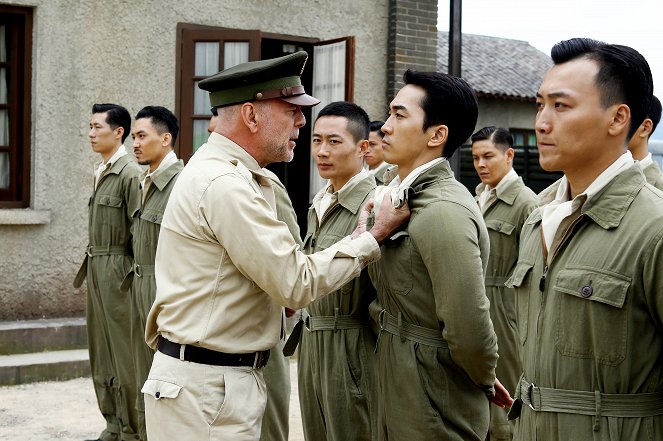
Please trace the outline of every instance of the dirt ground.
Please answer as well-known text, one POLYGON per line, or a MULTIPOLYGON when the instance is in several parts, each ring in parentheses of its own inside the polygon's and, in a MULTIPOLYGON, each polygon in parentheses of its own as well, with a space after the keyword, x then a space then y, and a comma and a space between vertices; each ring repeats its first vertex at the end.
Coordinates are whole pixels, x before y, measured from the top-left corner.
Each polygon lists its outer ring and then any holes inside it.
MULTIPOLYGON (((0 387, 0 441, 49 441, 53 440, 70 441, 82 441, 88 439, 95 439, 101 431, 103 420, 98 410, 90 378, 81 378, 68 381, 36 383, 6 387, 0 387)), ((292 390, 290 408, 290 441, 304 441, 303 437, 297 392, 296 363, 292 361, 291 366, 292 390)))

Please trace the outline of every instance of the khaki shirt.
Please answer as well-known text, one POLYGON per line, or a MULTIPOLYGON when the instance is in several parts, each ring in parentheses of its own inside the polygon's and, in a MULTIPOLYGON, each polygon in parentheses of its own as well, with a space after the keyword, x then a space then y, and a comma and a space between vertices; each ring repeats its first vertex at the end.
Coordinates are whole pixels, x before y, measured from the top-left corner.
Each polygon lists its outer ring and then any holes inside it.
POLYGON ((348 237, 324 251, 308 256, 302 252, 285 224, 276 218, 272 181, 246 151, 228 139, 213 132, 207 142, 198 150, 180 174, 165 212, 156 257, 157 297, 148 317, 146 340, 150 346, 156 347, 158 334, 179 344, 192 344, 227 353, 243 353, 269 349, 275 346, 281 333, 282 306, 298 309, 331 292, 359 274, 362 268, 379 257, 379 248, 373 236, 367 232, 352 240, 348 237))
MULTIPOLYGON (((524 377, 539 387, 611 394, 631 394, 663 391, 663 244, 663 194, 647 184, 638 165, 634 164, 614 178, 599 194, 580 205, 560 226, 550 248, 549 265, 545 263, 541 239, 541 207, 532 213, 523 227, 518 263, 506 286, 516 289, 516 308, 524 377)), ((523 404, 516 428, 515 440, 557 439, 566 441, 663 439, 663 416, 640 418, 601 417, 595 432, 595 416, 552 412, 536 412, 523 404)), ((555 197, 559 181, 541 193, 541 203, 547 204, 555 197)))

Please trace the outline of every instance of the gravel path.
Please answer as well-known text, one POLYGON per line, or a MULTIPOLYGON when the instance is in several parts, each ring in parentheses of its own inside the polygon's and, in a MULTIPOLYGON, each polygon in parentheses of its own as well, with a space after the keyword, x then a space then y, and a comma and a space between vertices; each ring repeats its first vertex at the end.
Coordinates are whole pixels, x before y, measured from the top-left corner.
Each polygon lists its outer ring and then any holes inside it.
MULTIPOLYGON (((90 378, 81 378, 68 381, 36 383, 6 387, 0 387, 0 441, 49 441, 53 440, 72 441, 80 441, 97 437, 103 425, 103 420, 98 410, 90 378)), ((290 441, 304 441, 303 437, 297 392, 296 363, 291 361, 291 378, 292 388, 290 408, 290 441)))

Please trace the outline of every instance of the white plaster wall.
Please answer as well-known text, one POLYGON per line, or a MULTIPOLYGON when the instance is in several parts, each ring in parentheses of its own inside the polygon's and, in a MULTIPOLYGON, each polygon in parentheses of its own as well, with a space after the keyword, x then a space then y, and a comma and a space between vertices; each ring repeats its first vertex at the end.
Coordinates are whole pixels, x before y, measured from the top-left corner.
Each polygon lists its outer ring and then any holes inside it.
POLYGON ((87 202, 91 189, 94 163, 99 159, 90 149, 87 137, 91 106, 96 102, 115 102, 124 105, 133 116, 144 105, 163 105, 173 110, 175 103, 176 24, 181 22, 240 29, 258 29, 267 32, 325 39, 354 35, 356 39, 355 101, 364 107, 372 118, 383 117, 386 107, 387 0, 298 0, 294 1, 198 0, 15 0, 2 3, 35 7, 33 40, 32 159, 32 210, 42 210, 33 216, 41 221, 50 216, 50 222, 36 225, 3 224, 2 219, 15 218, 16 212, 0 209, 0 320, 83 315, 85 306, 85 291, 73 289, 71 284, 81 262, 87 239, 87 202))

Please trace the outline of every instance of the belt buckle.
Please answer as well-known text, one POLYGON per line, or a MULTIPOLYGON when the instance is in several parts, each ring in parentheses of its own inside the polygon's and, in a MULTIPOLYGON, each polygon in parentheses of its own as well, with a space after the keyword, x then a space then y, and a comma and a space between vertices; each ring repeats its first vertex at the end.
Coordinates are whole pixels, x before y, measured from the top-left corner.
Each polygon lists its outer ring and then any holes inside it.
POLYGON ((86 253, 88 257, 92 257, 92 245, 90 244, 88 244, 86 248, 86 253))
POLYGON ((310 315, 305 315, 307 316, 302 319, 303 320, 305 328, 309 331, 311 331, 310 322, 310 315))
POLYGON ((378 317, 378 324, 380 328, 381 332, 385 330, 384 322, 385 322, 386 309, 382 309, 379 314, 378 317))
POLYGON ((536 387, 534 383, 528 383, 527 390, 526 388, 526 393, 528 404, 531 410, 536 411, 536 410, 533 405, 533 399, 532 392, 536 387))
POLYGON ((267 361, 269 358, 269 351, 257 351, 254 358, 253 369, 256 369, 261 368, 265 366, 267 361))
POLYGON ((141 268, 141 266, 137 264, 134 263, 134 273, 137 277, 141 278, 143 277, 140 270, 141 268))

